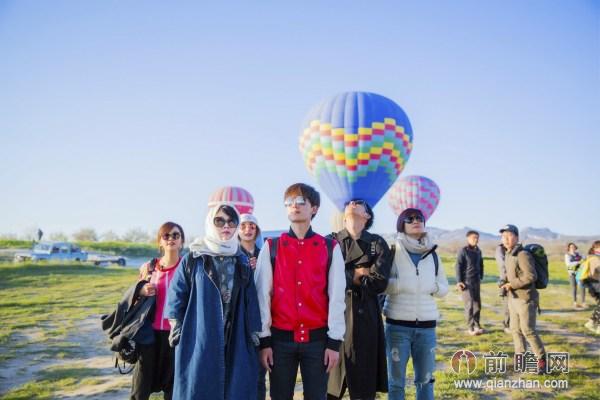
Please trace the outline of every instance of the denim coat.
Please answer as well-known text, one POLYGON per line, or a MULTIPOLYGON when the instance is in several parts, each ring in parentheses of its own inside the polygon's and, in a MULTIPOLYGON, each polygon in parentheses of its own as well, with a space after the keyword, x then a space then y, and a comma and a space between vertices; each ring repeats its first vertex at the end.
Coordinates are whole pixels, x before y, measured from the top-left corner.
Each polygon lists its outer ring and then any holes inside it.
POLYGON ((169 319, 176 319, 182 322, 181 337, 175 351, 175 373, 173 395, 173 400, 243 400, 255 400, 257 396, 258 364, 257 349, 253 340, 254 333, 260 331, 260 317, 256 289, 247 257, 240 253, 236 257, 236 265, 232 294, 230 320, 224 322, 220 291, 207 273, 211 263, 211 256, 201 255, 188 266, 193 255, 186 256, 177 270, 169 289, 165 313, 169 319))

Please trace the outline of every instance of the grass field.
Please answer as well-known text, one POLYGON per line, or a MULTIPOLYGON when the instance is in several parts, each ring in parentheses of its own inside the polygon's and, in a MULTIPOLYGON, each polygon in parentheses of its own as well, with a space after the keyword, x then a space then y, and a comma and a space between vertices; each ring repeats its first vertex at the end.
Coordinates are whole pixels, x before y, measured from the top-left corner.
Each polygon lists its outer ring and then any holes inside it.
MULTIPOLYGON (((99 315, 111 311, 125 289, 136 280, 136 270, 118 268, 102 268, 76 264, 60 265, 0 264, 0 294, 0 395, 2 399, 51 399, 55 398, 110 399, 127 398, 130 376, 118 376, 106 344, 106 339, 99 326, 99 315)), ((570 356, 570 372, 540 377, 528 374, 522 375, 512 372, 512 337, 502 331, 500 299, 497 294, 495 262, 486 259, 486 277, 482 286, 482 322, 488 333, 477 337, 467 336, 464 325, 462 303, 458 293, 453 290, 439 302, 443 320, 438 328, 437 370, 435 389, 436 398, 451 399, 494 399, 557 398, 598 399, 600 383, 600 351, 597 337, 586 331, 583 325, 589 315, 590 310, 572 311, 567 276, 561 262, 551 262, 551 285, 540 293, 543 312, 539 318, 541 336, 549 352, 568 352, 570 356), (502 379, 541 381, 541 389, 500 389, 496 390, 456 389, 455 382, 460 379, 480 379, 484 382, 494 377, 485 375, 482 359, 474 375, 456 374, 450 369, 450 360, 455 351, 469 349, 478 357, 490 351, 502 351, 509 354, 508 373, 496 377, 502 379), (568 383, 568 388, 559 389, 543 388, 546 380, 560 380, 568 383)), ((451 287, 455 283, 453 277, 453 259, 443 258, 451 287)), ((414 387, 408 387, 408 398, 414 398, 414 387)))

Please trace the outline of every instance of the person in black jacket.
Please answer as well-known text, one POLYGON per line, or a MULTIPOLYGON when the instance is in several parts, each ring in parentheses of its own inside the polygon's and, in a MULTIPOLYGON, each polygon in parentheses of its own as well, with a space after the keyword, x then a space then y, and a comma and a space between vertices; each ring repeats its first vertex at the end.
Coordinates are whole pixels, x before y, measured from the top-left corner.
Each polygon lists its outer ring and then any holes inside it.
POLYGON ((345 229, 333 235, 338 241, 345 260, 346 284, 346 310, 345 315, 346 331, 340 352, 341 361, 330 373, 328 383, 328 399, 341 399, 347 388, 351 399, 374 399, 377 392, 387 392, 387 373, 384 330, 378 296, 386 289, 391 267, 392 257, 389 247, 383 238, 367 231, 372 226, 374 215, 372 209, 365 201, 358 199, 347 203, 344 212, 344 221, 345 229))
POLYGON ((466 235, 468 244, 459 250, 455 267, 456 272, 457 288, 462 293, 465 309, 465 315, 468 327, 468 333, 471 335, 481 335, 484 331, 480 325, 481 300, 480 293, 480 283, 483 278, 484 270, 482 253, 478 246, 479 237, 479 233, 473 230, 469 230, 466 235))

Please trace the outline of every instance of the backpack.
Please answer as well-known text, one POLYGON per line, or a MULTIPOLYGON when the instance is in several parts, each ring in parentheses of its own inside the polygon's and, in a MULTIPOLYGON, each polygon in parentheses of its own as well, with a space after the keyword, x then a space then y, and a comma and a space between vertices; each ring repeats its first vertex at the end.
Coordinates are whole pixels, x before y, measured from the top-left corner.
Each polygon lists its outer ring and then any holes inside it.
POLYGON ((576 280, 579 285, 582 286, 590 279, 590 258, 585 259, 587 260, 582 261, 576 274, 576 280))
POLYGON ((531 255, 534 260, 534 264, 536 272, 537 278, 535 282, 535 289, 544 289, 548 286, 549 278, 548 259, 545 250, 542 245, 536 244, 528 244, 523 247, 523 250, 527 251, 531 255))

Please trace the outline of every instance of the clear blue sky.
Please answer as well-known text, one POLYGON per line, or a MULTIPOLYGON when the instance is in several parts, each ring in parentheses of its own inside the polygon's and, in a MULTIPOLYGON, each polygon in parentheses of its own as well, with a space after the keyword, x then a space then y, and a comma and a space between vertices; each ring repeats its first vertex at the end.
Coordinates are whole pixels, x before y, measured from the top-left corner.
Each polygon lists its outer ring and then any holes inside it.
MULTIPOLYGON (((255 212, 264 229, 276 229, 288 226, 281 194, 288 184, 300 181, 316 184, 304 167, 297 145, 301 123, 309 108, 321 99, 346 90, 373 91, 395 100, 407 112, 414 129, 414 151, 402 175, 417 174, 433 178, 441 188, 442 200, 429 225, 450 229, 469 226, 492 232, 508 222, 523 226, 547 227, 566 234, 600 234, 600 131, 600 1, 542 1, 288 2, 241 2, 221 5, 217 2, 89 1, 4 1, 0 3, 0 233, 19 233, 38 225, 46 232, 72 232, 82 227, 121 232, 136 226, 151 231, 167 220, 179 221, 191 234, 201 234, 209 194, 220 185, 241 185, 253 193, 256 203, 255 212)), ((385 198, 377 205, 374 232, 392 232, 396 222, 385 198)), ((326 198, 313 226, 327 233, 333 204, 326 198)))

